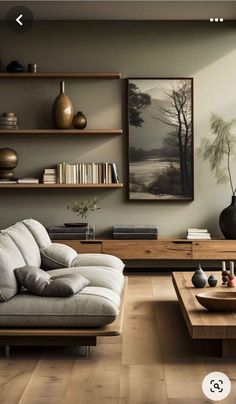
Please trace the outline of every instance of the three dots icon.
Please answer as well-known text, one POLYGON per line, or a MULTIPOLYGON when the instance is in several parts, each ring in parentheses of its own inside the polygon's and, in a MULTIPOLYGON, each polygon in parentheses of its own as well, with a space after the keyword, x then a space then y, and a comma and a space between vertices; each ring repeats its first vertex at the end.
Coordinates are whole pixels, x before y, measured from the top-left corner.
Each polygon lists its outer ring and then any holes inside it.
POLYGON ((211 23, 216 22, 220 22, 221 23, 225 20, 222 18, 211 18, 209 20, 211 23))

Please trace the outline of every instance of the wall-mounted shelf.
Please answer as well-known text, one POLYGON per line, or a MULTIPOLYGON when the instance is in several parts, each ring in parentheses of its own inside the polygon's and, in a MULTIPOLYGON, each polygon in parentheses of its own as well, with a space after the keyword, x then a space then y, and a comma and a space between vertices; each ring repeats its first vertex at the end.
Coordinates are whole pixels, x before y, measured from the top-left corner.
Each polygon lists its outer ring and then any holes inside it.
POLYGON ((7 129, 0 129, 0 135, 33 135, 76 135, 80 136, 93 135, 122 135, 123 132, 122 129, 85 129, 81 130, 77 129, 13 129, 15 130, 7 129))
POLYGON ((8 130, 4 130, 0 129, 0 135, 76 135, 80 136, 93 135, 120 135, 123 133, 122 129, 86 129, 82 130, 74 129, 26 129, 8 130))
POLYGON ((73 72, 75 73, 69 72, 50 72, 34 73, 30 73, 24 72, 26 73, 0 73, 0 79, 120 79, 121 77, 121 73, 117 72, 73 72))
POLYGON ((123 188, 123 183, 102 184, 41 184, 43 183, 37 184, 1 184, 0 182, 0 189, 28 189, 26 188, 33 189, 31 188, 38 189, 63 189, 90 188, 101 188, 108 189, 119 188, 123 188))

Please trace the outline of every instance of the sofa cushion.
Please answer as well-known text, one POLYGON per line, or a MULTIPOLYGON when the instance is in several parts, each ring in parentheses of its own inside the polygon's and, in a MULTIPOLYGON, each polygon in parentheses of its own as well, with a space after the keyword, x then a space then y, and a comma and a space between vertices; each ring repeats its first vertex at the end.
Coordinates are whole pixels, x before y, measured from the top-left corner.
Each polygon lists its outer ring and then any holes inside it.
POLYGON ((76 294, 89 284, 89 281, 79 273, 75 273, 67 274, 63 276, 56 278, 55 280, 51 279, 49 274, 41 269, 31 266, 23 266, 25 267, 18 268, 14 271, 19 285, 25 288, 31 292, 36 295, 42 296, 57 297, 67 297, 76 294))
POLYGON ((26 226, 23 222, 19 222, 14 225, 6 229, 2 230, 2 234, 8 234, 14 242, 20 251, 23 257, 26 264, 29 265, 33 265, 40 268, 41 263, 40 252, 37 244, 33 236, 26 226))
POLYGON ((91 253, 93 254, 78 254, 78 255, 73 261, 71 266, 79 267, 82 266, 99 266, 105 267, 112 268, 120 272, 123 272, 124 266, 125 266, 123 262, 117 257, 111 255, 95 253, 91 253))
POLYGON ((12 299, 4 303, 0 304, 0 326, 3 327, 56 327, 101 327, 114 321, 119 312, 120 299, 118 295, 110 290, 103 288, 89 287, 88 285, 83 291, 65 299, 60 297, 42 297, 33 295, 27 292, 21 292, 12 299))
POLYGON ((23 220, 23 222, 28 229, 32 234, 37 244, 40 249, 49 247, 51 245, 51 241, 47 231, 43 225, 39 222, 36 220, 29 218, 31 219, 27 219, 23 220))
POLYGON ((13 241, 8 235, 4 234, 0 234, 0 301, 5 301, 9 299, 15 295, 18 291, 18 287, 16 279, 14 273, 14 269, 20 266, 25 265, 25 262, 19 250, 13 241))
POLYGON ((120 295, 124 284, 124 276, 119 272, 113 269, 104 267, 95 267, 90 266, 86 267, 80 267, 66 268, 55 270, 48 271, 53 280, 59 277, 71 273, 79 273, 85 277, 90 281, 90 286, 107 288, 111 290, 120 295))
POLYGON ((72 248, 66 245, 58 243, 53 243, 48 247, 40 250, 42 263, 43 268, 48 269, 54 269, 67 267, 71 267, 72 262, 77 256, 77 252, 72 248))

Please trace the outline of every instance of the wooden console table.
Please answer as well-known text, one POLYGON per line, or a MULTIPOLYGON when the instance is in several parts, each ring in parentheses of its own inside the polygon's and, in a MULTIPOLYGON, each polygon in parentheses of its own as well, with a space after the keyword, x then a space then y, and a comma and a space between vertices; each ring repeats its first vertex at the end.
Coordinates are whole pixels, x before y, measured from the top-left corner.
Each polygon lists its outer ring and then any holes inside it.
POLYGON ((126 240, 102 239, 78 241, 79 240, 54 240, 57 242, 69 245, 78 252, 83 253, 101 253, 114 255, 125 260, 137 259, 168 260, 236 260, 236 240, 229 240, 219 239, 191 241, 191 240, 166 237, 167 238, 160 238, 157 240, 126 240))

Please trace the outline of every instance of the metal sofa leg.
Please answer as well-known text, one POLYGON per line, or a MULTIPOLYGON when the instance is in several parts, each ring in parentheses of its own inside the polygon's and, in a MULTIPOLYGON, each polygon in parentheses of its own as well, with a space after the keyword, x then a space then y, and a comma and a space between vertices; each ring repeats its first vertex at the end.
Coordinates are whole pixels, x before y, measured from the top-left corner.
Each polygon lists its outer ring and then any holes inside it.
POLYGON ((10 356, 10 346, 9 345, 5 345, 5 355, 8 359, 10 356))

